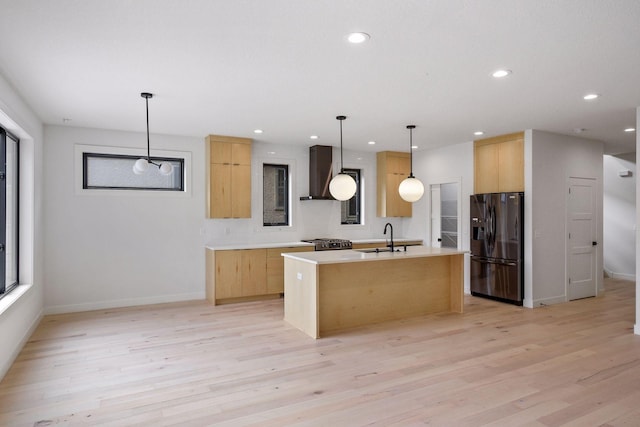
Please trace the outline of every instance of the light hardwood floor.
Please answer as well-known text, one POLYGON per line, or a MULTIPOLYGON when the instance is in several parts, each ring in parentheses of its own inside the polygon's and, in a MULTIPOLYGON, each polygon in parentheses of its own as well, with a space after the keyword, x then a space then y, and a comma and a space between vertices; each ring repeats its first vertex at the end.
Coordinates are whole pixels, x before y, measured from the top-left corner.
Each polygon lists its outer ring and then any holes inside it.
POLYGON ((95 426, 210 426, 394 426, 417 425, 444 426, 640 426, 640 336, 633 335, 635 283, 607 279, 605 296, 531 310, 467 296, 464 314, 431 315, 359 328, 315 340, 283 322, 283 300, 212 306, 204 302, 180 303, 89 312, 45 317, 0 385, 0 426, 90 425, 95 426))

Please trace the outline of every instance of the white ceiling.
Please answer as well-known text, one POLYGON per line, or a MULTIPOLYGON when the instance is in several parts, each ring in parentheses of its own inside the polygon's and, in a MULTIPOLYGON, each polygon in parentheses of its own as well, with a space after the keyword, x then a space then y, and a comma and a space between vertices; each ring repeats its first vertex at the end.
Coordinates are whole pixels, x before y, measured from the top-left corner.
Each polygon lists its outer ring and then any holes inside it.
POLYGON ((148 91, 156 94, 149 102, 151 132, 202 137, 210 133, 248 137, 259 141, 306 145, 339 145, 339 125, 334 116, 344 114, 344 148, 364 151, 409 150, 407 124, 416 124, 413 141, 422 149, 473 140, 476 129, 492 136, 531 128, 567 134, 583 128, 582 137, 605 141, 607 153, 635 152, 635 133, 624 133, 626 127, 635 127, 635 108, 640 105, 640 0, 249 0, 0 0, 0 72, 13 84, 44 123, 73 126, 140 131, 145 131, 145 106, 139 92, 148 91), (344 38, 352 30, 370 33, 371 39, 363 45, 350 45, 344 38), (505 67, 514 73, 501 81, 491 77, 492 71, 505 67), (589 103, 581 98, 591 91, 602 95, 589 103), (264 129, 263 135, 253 135, 256 128, 264 129), (313 133, 321 137, 315 141, 308 139, 313 133))

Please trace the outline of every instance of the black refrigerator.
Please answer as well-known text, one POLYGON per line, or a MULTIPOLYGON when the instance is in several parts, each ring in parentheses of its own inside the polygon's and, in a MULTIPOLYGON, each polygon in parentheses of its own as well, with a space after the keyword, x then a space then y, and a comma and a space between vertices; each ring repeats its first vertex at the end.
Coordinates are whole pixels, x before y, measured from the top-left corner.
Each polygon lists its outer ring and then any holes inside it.
POLYGON ((470 289, 472 295, 485 297, 518 305, 523 305, 524 284, 524 244, 523 240, 524 224, 524 192, 512 192, 510 193, 498 193, 478 194, 470 196, 470 228, 471 232, 470 249, 470 289))

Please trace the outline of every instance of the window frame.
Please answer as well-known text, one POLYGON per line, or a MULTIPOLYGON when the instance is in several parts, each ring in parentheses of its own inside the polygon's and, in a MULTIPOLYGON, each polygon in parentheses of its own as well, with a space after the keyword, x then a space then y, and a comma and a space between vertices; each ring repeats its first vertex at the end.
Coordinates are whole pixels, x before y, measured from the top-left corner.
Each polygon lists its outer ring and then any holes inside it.
MULTIPOLYGON (((6 281, 6 254, 4 260, 5 264, 2 267, 2 274, 0 278, 0 299, 7 295, 12 291, 17 288, 20 282, 20 272, 19 268, 20 264, 19 256, 20 250, 20 156, 20 139, 7 130, 0 126, 0 148, 2 152, 0 155, 3 167, 1 172, 6 175, 6 155, 7 139, 13 140, 16 144, 14 169, 15 171, 15 186, 14 190, 15 194, 15 213, 14 211, 15 220, 14 226, 15 248, 11 248, 15 252, 13 269, 15 269, 15 282, 7 284, 6 281)), ((2 240, 6 243, 7 216, 6 189, 7 178, 3 179, 3 188, 1 192, 3 196, 2 205, 2 209, 0 209, 0 227, 2 227, 2 240)), ((5 255, 8 251, 6 246, 3 251, 5 255)))
POLYGON ((267 162, 262 164, 263 174, 262 173, 263 182, 262 188, 263 208, 263 214, 262 223, 263 227, 283 227, 291 225, 291 215, 290 166, 287 164, 267 162), (264 190, 265 168, 269 168, 278 168, 278 181, 275 186, 276 192, 276 201, 274 210, 283 212, 285 220, 284 222, 265 222, 265 215, 264 202, 265 194, 264 190), (284 182, 280 184, 280 170, 284 170, 283 178, 284 176, 284 182), (282 189, 284 193, 280 198, 278 192, 282 189), (282 207, 279 202, 279 201, 283 202, 282 207))
POLYGON ((121 154, 87 151, 82 151, 82 164, 81 168, 82 180, 82 184, 81 188, 84 190, 121 190, 128 191, 132 190, 136 191, 185 192, 185 159, 181 157, 150 157, 151 161, 158 163, 165 161, 172 162, 176 162, 180 165, 179 178, 179 186, 172 188, 147 186, 147 187, 108 186, 88 185, 88 160, 90 157, 97 158, 122 159, 129 159, 134 161, 145 156, 126 154, 121 154))
POLYGON ((192 171, 194 167, 192 162, 193 152, 191 151, 156 149, 153 150, 155 156, 162 157, 179 158, 184 160, 184 184, 185 188, 183 192, 173 191, 165 191, 143 190, 134 191, 124 190, 115 190, 106 191, 99 189, 83 189, 83 153, 87 152, 109 154, 122 154, 136 156, 139 158, 146 158, 147 154, 146 149, 133 148, 115 145, 104 145, 98 144, 94 145, 78 143, 74 145, 74 192, 76 196, 83 197, 138 197, 169 198, 173 199, 178 198, 188 198, 193 197, 192 192, 192 171))
POLYGON ((351 199, 341 202, 340 224, 349 226, 358 225, 363 225, 362 214, 362 169, 350 168, 343 168, 343 172, 351 176, 356 181, 356 192, 351 199), (356 222, 349 222, 351 221, 344 222, 342 213, 344 209, 347 209, 347 213, 346 217, 349 218, 348 212, 350 208, 349 205, 353 200, 356 205, 356 215, 355 213, 356 222))

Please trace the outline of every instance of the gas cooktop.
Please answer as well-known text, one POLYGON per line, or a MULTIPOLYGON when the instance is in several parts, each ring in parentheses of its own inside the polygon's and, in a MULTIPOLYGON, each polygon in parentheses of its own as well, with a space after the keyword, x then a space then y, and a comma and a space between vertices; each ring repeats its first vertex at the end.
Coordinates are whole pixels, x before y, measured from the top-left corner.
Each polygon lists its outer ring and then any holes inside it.
POLYGON ((301 240, 304 242, 313 243, 316 251, 326 250, 347 249, 352 249, 352 241, 344 239, 324 238, 318 238, 316 239, 311 239, 301 240))

